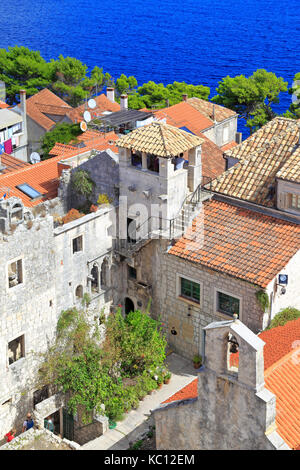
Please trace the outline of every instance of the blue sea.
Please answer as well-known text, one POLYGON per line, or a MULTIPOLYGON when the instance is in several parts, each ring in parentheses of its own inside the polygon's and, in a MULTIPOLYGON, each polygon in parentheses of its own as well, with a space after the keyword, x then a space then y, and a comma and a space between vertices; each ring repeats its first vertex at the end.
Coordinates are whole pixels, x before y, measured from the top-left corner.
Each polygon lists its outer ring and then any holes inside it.
MULTIPOLYGON (((177 0, 114 0, 0 0, 0 48, 17 45, 23 45, 39 51, 46 59, 57 58, 59 54, 76 57, 88 65, 91 70, 96 64, 116 78, 122 73, 135 76, 140 85, 150 80, 167 84, 176 81, 207 85, 211 88, 211 97, 216 94, 215 89, 222 78, 228 75, 233 76, 240 74, 250 75, 258 68, 264 68, 281 76, 291 85, 295 73, 300 71, 300 15, 299 0, 186 0, 181 2, 177 0)), ((285 111, 290 106, 291 98, 287 93, 276 108, 279 113, 285 111)))

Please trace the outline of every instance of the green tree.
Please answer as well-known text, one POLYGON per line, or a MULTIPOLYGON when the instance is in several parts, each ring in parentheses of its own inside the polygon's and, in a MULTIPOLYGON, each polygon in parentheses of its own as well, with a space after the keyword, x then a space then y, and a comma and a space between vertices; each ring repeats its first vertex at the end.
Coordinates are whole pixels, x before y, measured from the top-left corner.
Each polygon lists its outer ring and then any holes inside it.
POLYGON ((268 328, 266 329, 270 329, 278 326, 282 326, 286 324, 288 322, 300 318, 300 311, 297 309, 293 307, 286 307, 288 308, 281 309, 279 313, 275 315, 268 328))
POLYGON ((39 51, 32 51, 25 47, 14 46, 16 47, 8 47, 8 50, 4 49, 0 49, 0 80, 5 82, 6 86, 7 102, 11 105, 16 104, 19 100, 19 93, 20 89, 25 89, 28 97, 33 95, 50 84, 52 80, 52 67, 41 56, 39 51))
POLYGON ((88 199, 92 194, 93 190, 95 186, 95 182, 92 179, 89 172, 86 170, 82 170, 78 169, 72 173, 71 182, 71 184, 76 193, 84 196, 88 199))
POLYGON ((128 103, 131 108, 137 109, 145 107, 150 108, 154 107, 157 108, 162 108, 166 106, 166 100, 168 100, 170 106, 179 103, 182 99, 182 95, 186 94, 190 97, 197 97, 206 100, 208 99, 210 92, 210 88, 200 85, 190 85, 184 82, 175 82, 166 86, 161 83, 158 84, 152 81, 149 81, 138 88, 136 93, 129 95, 129 99, 128 103))
POLYGON ((118 93, 120 95, 124 93, 132 94, 133 93, 135 88, 137 87, 138 83, 135 77, 133 76, 128 76, 128 77, 124 74, 123 74, 116 80, 116 84, 115 86, 118 93))
POLYGON ((295 74, 293 82, 293 86, 289 89, 289 94, 292 95, 292 102, 289 108, 284 115, 286 117, 294 119, 300 119, 300 72, 295 74))
POLYGON ((100 345, 100 337, 97 324, 90 321, 86 309, 80 310, 73 308, 62 312, 58 321, 56 338, 54 343, 43 356, 44 360, 39 370, 39 386, 46 384, 56 384, 68 397, 67 405, 70 412, 74 414, 80 409, 85 412, 86 420, 90 417, 93 410, 101 411, 101 403, 105 405, 106 414, 112 419, 120 419, 125 409, 138 405, 138 397, 155 388, 155 381, 152 377, 165 359, 165 353, 166 341, 163 337, 158 323, 147 315, 140 312, 133 312, 123 319, 120 309, 115 315, 111 315, 107 322, 106 339, 104 345, 100 345), (129 378, 131 383, 125 383, 129 378))
POLYGON ((56 125, 53 129, 44 134, 41 140, 41 151, 43 155, 43 160, 53 157, 49 153, 54 146, 56 142, 68 144, 71 141, 75 139, 81 133, 80 126, 76 124, 61 123, 56 125))
POLYGON ((232 77, 227 76, 221 80, 216 90, 218 94, 211 100, 237 112, 241 118, 246 120, 246 126, 250 129, 250 133, 263 125, 270 120, 274 118, 276 114, 272 108, 273 104, 279 103, 279 93, 287 91, 287 84, 282 77, 278 77, 273 73, 263 69, 259 69, 248 78, 243 75, 232 77))

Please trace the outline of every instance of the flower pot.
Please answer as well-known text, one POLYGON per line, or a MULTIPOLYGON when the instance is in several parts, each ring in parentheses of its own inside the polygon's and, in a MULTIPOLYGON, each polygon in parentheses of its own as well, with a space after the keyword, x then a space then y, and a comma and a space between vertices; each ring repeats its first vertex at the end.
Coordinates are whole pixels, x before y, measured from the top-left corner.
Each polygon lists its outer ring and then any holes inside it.
POLYGON ((195 363, 194 361, 193 365, 194 363, 194 368, 197 369, 199 369, 201 366, 201 362, 195 363))
POLYGON ((165 379, 164 382, 164 384, 169 384, 170 380, 171 379, 165 379))

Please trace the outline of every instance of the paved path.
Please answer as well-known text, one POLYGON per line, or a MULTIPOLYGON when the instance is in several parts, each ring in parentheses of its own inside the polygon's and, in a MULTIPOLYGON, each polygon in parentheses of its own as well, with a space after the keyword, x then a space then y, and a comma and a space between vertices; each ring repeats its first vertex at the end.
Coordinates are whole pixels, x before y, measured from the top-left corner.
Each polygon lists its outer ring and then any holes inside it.
POLYGON ((131 443, 134 443, 146 434, 150 426, 154 424, 153 415, 152 417, 150 411, 158 406, 162 402, 189 383, 195 378, 196 373, 191 360, 187 360, 172 352, 167 359, 168 366, 172 374, 171 383, 163 385, 161 389, 157 390, 150 395, 147 395, 144 400, 140 402, 140 406, 137 410, 133 410, 128 413, 123 421, 118 422, 116 429, 111 429, 103 435, 87 443, 80 448, 83 450, 103 450, 107 449, 114 450, 125 450, 129 448, 131 443))

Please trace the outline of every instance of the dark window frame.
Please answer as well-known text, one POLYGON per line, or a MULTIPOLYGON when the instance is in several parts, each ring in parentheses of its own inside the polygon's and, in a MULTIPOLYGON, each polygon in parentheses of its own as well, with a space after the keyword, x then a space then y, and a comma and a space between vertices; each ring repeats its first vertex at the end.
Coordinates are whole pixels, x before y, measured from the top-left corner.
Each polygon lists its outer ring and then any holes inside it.
POLYGON ((241 302, 239 298, 232 296, 234 295, 227 294, 221 291, 217 291, 217 311, 221 313, 232 317, 236 313, 239 318, 240 314, 240 306, 241 302), (228 302, 229 308, 224 308, 224 302, 228 302), (223 303, 223 309, 221 304, 220 306, 220 296, 224 298, 222 300, 221 298, 222 305, 223 303), (234 304, 234 302, 238 302, 238 309, 234 304))
POLYGON ((196 303, 200 305, 201 297, 201 287, 200 283, 186 278, 180 277, 180 297, 191 301, 196 303))

